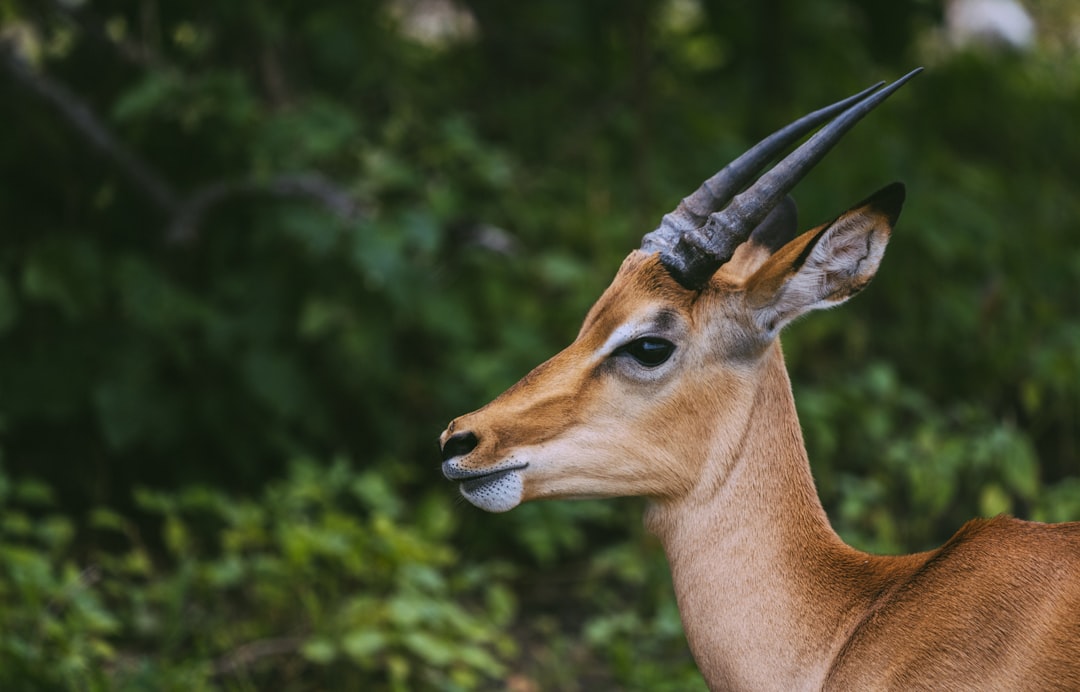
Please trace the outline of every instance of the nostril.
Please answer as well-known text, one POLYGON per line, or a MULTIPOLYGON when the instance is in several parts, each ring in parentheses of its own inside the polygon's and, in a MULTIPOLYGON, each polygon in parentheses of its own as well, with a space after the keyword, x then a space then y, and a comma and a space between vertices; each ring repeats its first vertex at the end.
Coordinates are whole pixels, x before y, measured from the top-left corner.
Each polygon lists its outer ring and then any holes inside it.
POLYGON ((474 449, 478 443, 478 438, 473 432, 461 432, 453 435, 447 439, 442 449, 442 456, 444 461, 454 457, 463 455, 468 453, 474 449))

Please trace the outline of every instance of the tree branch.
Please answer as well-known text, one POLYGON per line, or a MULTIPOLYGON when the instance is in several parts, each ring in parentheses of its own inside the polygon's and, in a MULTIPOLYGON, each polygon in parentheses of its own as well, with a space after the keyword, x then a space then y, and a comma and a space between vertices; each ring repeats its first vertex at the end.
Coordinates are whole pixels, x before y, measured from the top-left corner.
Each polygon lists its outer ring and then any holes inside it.
POLYGON ((191 194, 175 212, 166 234, 167 240, 174 243, 184 243, 192 241, 197 235, 202 219, 211 208, 231 197, 262 194, 277 197, 303 197, 315 201, 343 221, 351 222, 365 215, 366 211, 352 195, 335 183, 316 173, 282 174, 263 182, 239 180, 224 180, 204 185, 191 194))
POLYGON ((306 198, 318 204, 343 221, 353 222, 367 212, 353 195, 336 183, 317 173, 295 173, 283 174, 264 181, 239 179, 217 181, 201 186, 182 198, 172 185, 151 165, 117 139, 87 104, 63 84, 32 67, 20 57, 15 46, 9 41, 0 40, 0 61, 17 82, 52 105, 77 133, 95 149, 116 164, 135 188, 139 190, 169 219, 165 233, 167 241, 177 243, 189 242, 196 238, 203 219, 213 207, 232 197, 247 195, 268 195, 274 197, 306 198))
POLYGON ((257 640, 242 645, 222 656, 213 662, 213 673, 217 676, 233 674, 239 670, 249 667, 261 659, 273 656, 287 655, 296 653, 305 640, 301 637, 280 637, 257 640))
POLYGON ((114 161, 120 169, 135 186, 141 189, 150 200, 167 214, 174 213, 178 204, 175 190, 161 175, 114 137, 89 107, 64 85, 41 72, 37 72, 17 54, 17 48, 8 41, 1 41, 0 46, 0 58, 8 72, 25 88, 33 92, 56 108, 74 129, 98 151, 114 161))

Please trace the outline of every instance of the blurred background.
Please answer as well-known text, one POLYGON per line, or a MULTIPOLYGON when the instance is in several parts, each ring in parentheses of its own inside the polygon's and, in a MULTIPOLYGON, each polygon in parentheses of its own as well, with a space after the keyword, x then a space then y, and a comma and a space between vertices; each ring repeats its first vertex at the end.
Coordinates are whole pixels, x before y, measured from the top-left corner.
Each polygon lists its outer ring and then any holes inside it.
POLYGON ((1080 8, 1069 0, 894 0, 885 4, 846 0, 611 0, 513 3, 496 0, 221 0, 0 0, 0 688, 43 689, 704 690, 685 646, 661 549, 641 528, 641 500, 536 503, 493 517, 464 504, 440 473, 436 437, 450 418, 480 406, 567 343, 623 258, 678 200, 759 137, 803 113, 924 64, 928 70, 858 126, 796 191, 804 228, 824 222, 893 179, 907 182, 909 200, 877 280, 850 305, 794 324, 784 339, 819 492, 839 533, 860 548, 881 552, 925 549, 947 539, 968 517, 1006 512, 1041 520, 1080 519, 1080 8))

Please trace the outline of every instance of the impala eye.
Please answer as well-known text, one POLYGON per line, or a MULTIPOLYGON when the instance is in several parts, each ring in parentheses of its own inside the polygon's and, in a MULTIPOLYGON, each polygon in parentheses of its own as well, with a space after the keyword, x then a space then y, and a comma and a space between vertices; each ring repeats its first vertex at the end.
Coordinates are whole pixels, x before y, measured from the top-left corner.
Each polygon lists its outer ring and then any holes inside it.
POLYGON ((647 367, 656 367, 667 361, 675 350, 675 345, 666 340, 654 337, 644 337, 635 340, 621 347, 616 351, 615 355, 626 354, 633 358, 640 364, 647 367))

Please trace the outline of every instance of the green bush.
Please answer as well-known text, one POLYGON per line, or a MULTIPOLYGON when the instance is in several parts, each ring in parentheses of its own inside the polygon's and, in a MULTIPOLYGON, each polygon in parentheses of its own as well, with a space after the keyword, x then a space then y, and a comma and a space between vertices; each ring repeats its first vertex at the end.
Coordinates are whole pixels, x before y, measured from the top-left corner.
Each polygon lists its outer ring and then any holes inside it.
POLYGON ((98 507, 79 523, 57 511, 46 485, 0 477, 0 673, 4 688, 199 689, 221 686, 237 689, 363 688, 368 689, 469 689, 504 676, 516 645, 504 633, 515 612, 514 598, 506 583, 507 569, 495 564, 467 565, 448 542, 456 524, 450 504, 438 496, 407 503, 378 475, 353 471, 344 461, 325 466, 302 461, 257 498, 242 499, 200 486, 172 493, 139 491, 136 496, 145 523, 160 527, 159 535, 145 535, 129 517, 98 507), (76 544, 76 530, 86 533, 76 544))

